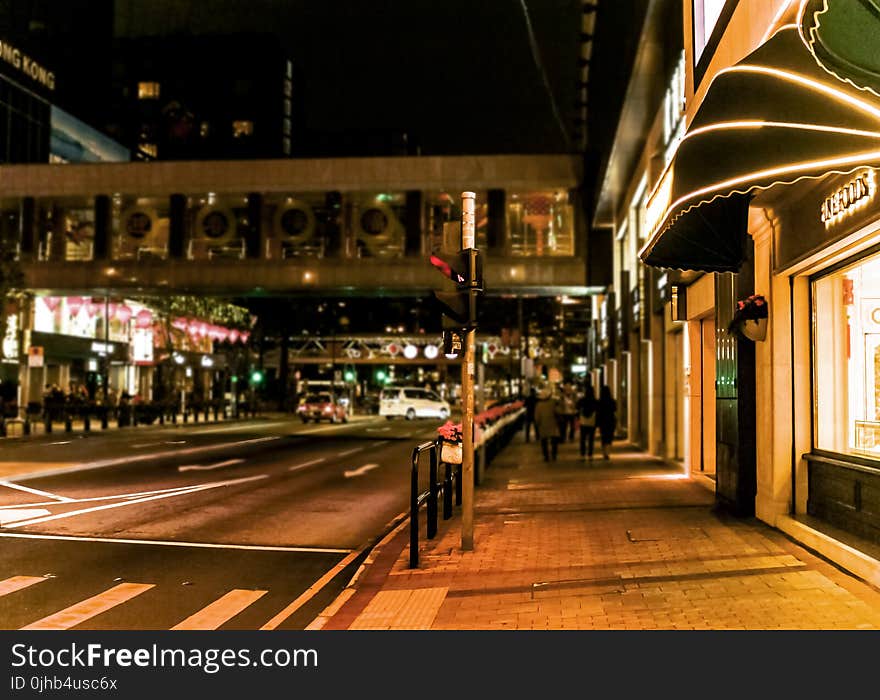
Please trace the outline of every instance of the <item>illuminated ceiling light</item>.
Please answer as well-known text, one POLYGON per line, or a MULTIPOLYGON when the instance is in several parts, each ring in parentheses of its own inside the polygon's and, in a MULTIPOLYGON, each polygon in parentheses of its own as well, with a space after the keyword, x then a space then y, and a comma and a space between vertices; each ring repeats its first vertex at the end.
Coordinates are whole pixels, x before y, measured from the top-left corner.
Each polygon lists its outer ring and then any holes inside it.
POLYGON ((404 357, 408 359, 413 359, 418 355, 418 350, 416 346, 411 344, 407 344, 403 350, 404 357))
POLYGON ((439 353, 438 347, 432 344, 430 344, 424 347, 424 354, 427 359, 435 359, 438 355, 438 351, 439 353))
POLYGON ((313 282, 315 278, 315 274, 311 271, 305 271, 303 274, 303 278, 302 278, 304 283, 309 283, 313 282))

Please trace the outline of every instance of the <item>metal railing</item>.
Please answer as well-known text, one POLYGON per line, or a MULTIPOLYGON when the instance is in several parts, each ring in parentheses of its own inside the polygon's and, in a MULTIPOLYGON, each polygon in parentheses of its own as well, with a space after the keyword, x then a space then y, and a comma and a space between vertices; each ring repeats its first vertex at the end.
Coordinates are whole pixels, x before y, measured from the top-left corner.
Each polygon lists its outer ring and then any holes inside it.
MULTIPOLYGON (((437 535, 439 495, 443 495, 443 520, 451 519, 453 512, 453 494, 458 507, 462 502, 462 488, 461 465, 442 462, 441 457, 442 438, 423 443, 413 449, 410 496, 410 548, 409 568, 417 568, 419 560, 419 512, 422 506, 426 506, 426 539, 432 539, 437 535), (420 457, 425 452, 429 452, 428 490, 419 492, 419 469, 420 457), (441 463, 445 466, 444 477, 441 482, 438 478, 441 463)), ((521 408, 488 433, 487 437, 475 445, 475 483, 480 484, 482 472, 521 428, 525 411, 521 408)))
POLYGON ((436 440, 423 443, 412 450, 412 463, 410 499, 410 568, 418 567, 419 511, 424 504, 426 508, 426 537, 431 540, 437 535, 438 519, 438 497, 443 494, 443 520, 452 518, 453 506, 453 490, 455 491, 456 505, 461 505, 461 465, 453 465, 445 463, 445 473, 442 481, 438 481, 441 440, 436 440), (419 492, 419 467, 420 457, 425 452, 429 452, 429 474, 427 491, 419 492))

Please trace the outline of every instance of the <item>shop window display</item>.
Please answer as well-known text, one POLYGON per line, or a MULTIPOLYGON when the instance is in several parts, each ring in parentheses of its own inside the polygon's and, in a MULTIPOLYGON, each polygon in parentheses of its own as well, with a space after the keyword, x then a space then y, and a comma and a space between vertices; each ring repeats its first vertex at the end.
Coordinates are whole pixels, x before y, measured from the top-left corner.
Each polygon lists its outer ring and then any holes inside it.
POLYGON ((815 447, 819 449, 880 459, 880 255, 873 256, 817 279, 813 284, 813 334, 815 447))

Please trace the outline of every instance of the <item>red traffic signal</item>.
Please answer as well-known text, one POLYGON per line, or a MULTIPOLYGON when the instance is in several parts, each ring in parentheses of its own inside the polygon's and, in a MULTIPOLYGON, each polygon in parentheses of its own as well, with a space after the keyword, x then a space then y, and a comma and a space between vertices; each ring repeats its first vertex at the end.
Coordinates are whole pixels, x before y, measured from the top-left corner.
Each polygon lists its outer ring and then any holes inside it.
POLYGON ((455 256, 451 263, 434 254, 429 257, 431 265, 449 279, 456 283, 457 288, 483 290, 482 259, 478 250, 474 248, 460 250, 455 256))

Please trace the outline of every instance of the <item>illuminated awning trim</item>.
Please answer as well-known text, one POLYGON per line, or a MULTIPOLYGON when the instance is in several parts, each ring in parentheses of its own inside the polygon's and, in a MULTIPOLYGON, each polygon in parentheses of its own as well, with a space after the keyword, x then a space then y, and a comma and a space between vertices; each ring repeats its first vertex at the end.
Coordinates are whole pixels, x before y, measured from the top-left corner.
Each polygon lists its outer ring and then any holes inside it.
POLYGON ((745 225, 742 204, 754 191, 835 173, 848 173, 861 167, 880 165, 880 100, 832 77, 816 60, 801 40, 798 25, 786 25, 740 63, 718 72, 674 156, 646 204, 649 239, 639 255, 649 265, 697 270, 737 270, 743 261, 745 225), (715 203, 717 199, 735 197, 738 203, 727 206, 715 203))

